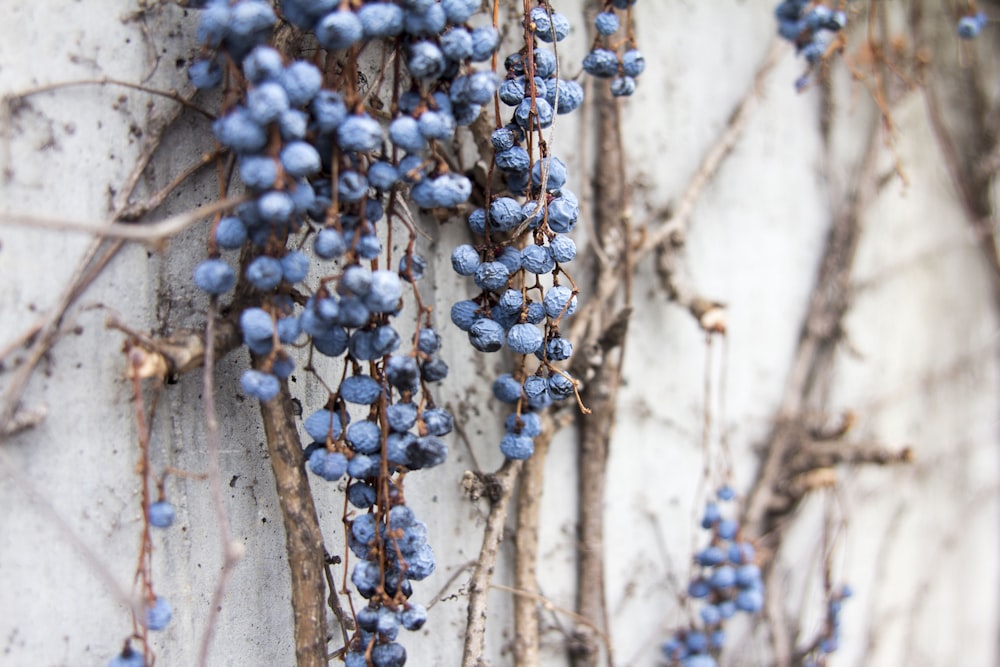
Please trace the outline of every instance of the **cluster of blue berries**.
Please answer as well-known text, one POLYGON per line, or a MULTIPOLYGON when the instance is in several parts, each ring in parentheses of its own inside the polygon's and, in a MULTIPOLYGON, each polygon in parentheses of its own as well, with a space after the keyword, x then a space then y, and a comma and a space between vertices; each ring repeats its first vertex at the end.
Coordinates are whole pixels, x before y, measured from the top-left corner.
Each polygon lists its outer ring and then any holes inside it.
MULTIPOLYGON (((814 3, 809 0, 784 0, 774 9, 778 24, 778 34, 795 45, 797 53, 804 57, 811 68, 822 61, 833 43, 836 34, 846 26, 847 16, 844 11, 831 9, 823 3, 814 3)), ((801 90, 808 84, 809 76, 808 72, 796 81, 796 87, 801 90)))
POLYGON ((842 609, 843 601, 853 595, 853 590, 849 585, 844 584, 831 594, 827 602, 826 616, 823 631, 816 645, 803 660, 803 667, 826 667, 827 657, 839 648, 840 632, 840 614, 842 609))
POLYGON ((755 550, 752 544, 741 537, 739 523, 733 518, 724 518, 719 502, 731 502, 735 496, 733 489, 727 485, 717 490, 717 501, 707 501, 701 524, 703 529, 712 531, 710 543, 695 554, 695 562, 698 572, 688 585, 688 596, 705 601, 699 610, 700 626, 678 630, 662 647, 663 654, 670 664, 685 667, 717 667, 716 657, 724 646, 726 638, 724 623, 738 612, 754 614, 762 610, 764 588, 760 568, 755 562, 755 550))
POLYGON ((583 61, 583 69, 592 76, 611 80, 610 87, 611 93, 616 97, 632 96, 636 87, 636 80, 645 69, 645 59, 636 47, 630 24, 627 28, 628 35, 620 44, 614 39, 621 25, 616 9, 628 12, 636 0, 609 0, 594 20, 597 36, 593 45, 583 61))
MULTIPOLYGON (((172 619, 173 613, 173 607, 166 598, 154 594, 149 586, 146 592, 145 616, 142 623, 148 631, 159 631, 165 629, 172 619)), ((148 525, 156 528, 165 529, 173 525, 176 518, 176 511, 174 505, 163 498, 161 493, 160 499, 149 504, 146 513, 148 525)), ((146 667, 144 652, 134 650, 130 641, 126 641, 120 653, 110 660, 107 667, 146 667)))
POLYGON ((493 71, 476 71, 473 64, 491 60, 501 40, 495 26, 471 27, 468 22, 481 8, 480 0, 408 0, 356 3, 309 0, 281 0, 280 17, 313 36, 328 55, 342 52, 349 62, 369 43, 379 43, 406 67, 407 78, 394 77, 390 119, 370 111, 369 96, 382 103, 377 90, 362 94, 353 75, 321 70, 322 52, 313 61, 291 60, 269 44, 279 15, 266 0, 204 1, 197 34, 204 50, 188 71, 197 88, 212 88, 226 81, 228 108, 212 127, 218 142, 236 157, 239 175, 251 199, 214 224, 208 258, 195 269, 194 284, 211 295, 224 295, 236 286, 238 274, 219 254, 226 250, 250 253, 242 274, 257 301, 238 315, 243 340, 258 362, 240 378, 243 393, 265 402, 274 399, 295 367, 288 346, 308 346, 311 353, 344 360, 343 380, 331 386, 327 403, 303 422, 312 442, 303 453, 310 472, 332 483, 347 477, 349 545, 357 558, 350 579, 369 605, 357 612, 358 630, 344 653, 347 664, 398 667, 406 663, 406 651, 396 640, 400 627, 415 631, 426 621, 426 609, 410 602, 411 582, 427 577, 436 567, 426 528, 405 504, 402 481, 405 473, 442 464, 449 450, 443 439, 453 428, 453 415, 434 404, 429 388, 449 374, 429 309, 420 304, 412 345, 405 346, 392 320, 401 311, 408 282, 419 302, 416 285, 426 270, 426 261, 414 252, 415 232, 398 263, 392 263, 378 232, 400 219, 408 229, 407 202, 423 209, 453 209, 465 203, 473 190, 469 178, 451 171, 443 155, 458 126, 471 123, 492 100, 500 82, 493 71), (311 233, 312 251, 288 248, 290 237, 311 233), (319 260, 330 262, 315 288, 306 282, 319 260))
POLYGON ((979 36, 987 22, 986 14, 982 12, 977 12, 976 14, 964 16, 958 20, 957 31, 959 37, 967 40, 974 39, 979 36))
POLYGON ((569 174, 563 161, 543 149, 536 159, 532 146, 545 146, 542 131, 551 125, 556 114, 570 113, 581 105, 584 91, 577 82, 559 78, 556 52, 538 44, 560 41, 568 34, 569 24, 566 18, 546 5, 533 8, 525 19, 525 47, 505 59, 506 75, 498 90, 498 98, 513 110, 509 122, 493 131, 494 166, 500 171, 511 196, 492 196, 487 206, 473 210, 467 221, 477 243, 456 246, 450 259, 455 273, 473 279, 479 295, 454 304, 450 312, 453 323, 468 334, 470 344, 479 352, 496 352, 505 348, 520 358, 516 372, 503 374, 493 384, 493 394, 515 410, 506 420, 506 432, 500 443, 501 452, 509 459, 526 459, 534 453, 534 439, 542 431, 538 411, 578 393, 578 381, 555 364, 571 357, 573 344, 560 334, 559 324, 577 310, 576 289, 561 283, 568 277, 564 267, 576 257, 576 245, 567 234, 575 227, 580 212, 577 198, 565 185, 569 174), (551 276, 544 284, 540 277, 551 276))

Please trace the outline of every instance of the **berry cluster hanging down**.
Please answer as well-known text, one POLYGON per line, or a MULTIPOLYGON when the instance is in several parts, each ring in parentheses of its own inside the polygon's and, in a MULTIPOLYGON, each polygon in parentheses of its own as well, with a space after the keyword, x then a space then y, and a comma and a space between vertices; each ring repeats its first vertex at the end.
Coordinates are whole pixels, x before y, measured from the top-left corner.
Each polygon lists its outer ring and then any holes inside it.
POLYGON ((487 205, 472 212, 467 221, 476 242, 455 247, 451 259, 455 273, 472 279, 479 294, 451 306, 451 321, 465 333, 474 349, 488 353, 508 349, 516 359, 514 372, 501 374, 493 384, 494 397, 514 408, 505 421, 506 432, 500 443, 501 452, 509 459, 526 459, 534 453, 534 439, 542 432, 538 411, 578 393, 579 382, 557 364, 570 358, 573 344, 560 333, 560 324, 577 309, 577 290, 565 267, 576 257, 576 244, 567 234, 575 227, 579 216, 578 198, 565 186, 569 176, 566 164, 552 153, 543 132, 553 124, 556 116, 574 111, 583 102, 583 88, 576 82, 561 77, 555 45, 569 34, 569 21, 546 4, 534 8, 523 18, 524 46, 504 59, 505 76, 498 89, 499 100, 510 109, 499 118, 492 134, 493 168, 500 172, 504 193, 488 192, 487 205))
POLYGON ((636 48, 631 19, 631 9, 636 0, 610 0, 605 3, 603 10, 593 19, 597 35, 593 44, 583 63, 584 70, 592 76, 611 80, 610 87, 611 93, 616 97, 632 96, 636 88, 636 80, 645 69, 645 61, 641 52, 636 48), (618 36, 621 21, 616 10, 623 11, 626 36, 622 38, 618 36))
POLYGON ((842 609, 843 601, 853 595, 853 590, 849 585, 845 584, 830 593, 826 608, 826 615, 822 632, 814 645, 809 651, 803 661, 803 667, 827 667, 827 658, 839 648, 840 636, 840 614, 842 609))
POLYGON ((688 585, 689 597, 703 601, 699 611, 700 624, 678 630, 662 647, 663 654, 670 664, 685 667, 717 667, 716 658, 724 647, 726 639, 724 623, 738 612, 755 614, 763 608, 764 586, 753 545, 741 536, 739 523, 735 519, 724 516, 720 503, 730 503, 736 495, 731 487, 725 485, 717 493, 717 500, 707 502, 701 525, 704 530, 711 531, 710 543, 694 555, 697 573, 688 585))
MULTIPOLYGON (((411 208, 454 210, 470 197, 471 181, 450 169, 446 150, 458 126, 471 123, 494 97, 499 81, 492 70, 477 71, 475 65, 492 59, 500 40, 494 25, 474 27, 468 22, 481 9, 479 0, 408 0, 358 3, 283 0, 277 10, 265 0, 203 1, 197 35, 203 51, 188 71, 192 84, 201 89, 224 85, 224 111, 212 127, 216 138, 232 155, 249 200, 214 223, 206 259, 194 271, 194 284, 212 296, 225 295, 243 278, 253 301, 238 316, 244 342, 256 361, 239 382, 244 393, 262 401, 275 400, 294 367, 291 346, 343 362, 339 378, 319 378, 330 389, 326 401, 306 418, 303 428, 314 441, 302 453, 310 471, 331 483, 347 477, 349 548, 357 558, 349 576, 368 606, 356 609, 357 630, 342 654, 348 665, 401 666, 407 653, 397 640, 400 627, 417 631, 426 620, 426 609, 410 601, 411 582, 427 577, 436 567, 425 526, 406 504, 402 480, 406 473, 442 464, 449 450, 443 439, 453 428, 452 414, 434 403, 430 388, 448 375, 431 309, 422 302, 416 286, 427 264, 415 251, 416 235, 411 208), (271 34, 280 17, 314 39, 321 49, 305 61, 275 49, 271 34), (357 56, 370 45, 382 49, 384 66, 371 91, 358 90, 357 56), (395 324, 410 293, 415 306, 406 328, 416 328, 408 345, 395 324), (402 257, 392 258, 393 230, 409 239, 402 257), (242 277, 223 254, 238 255, 244 254, 242 277)), ((158 601, 150 610, 149 628, 166 625, 170 606, 158 601)), ((152 525, 170 525, 172 512, 156 503, 149 508, 152 525)), ((126 664, 136 653, 127 646, 112 664, 126 664)))
MULTIPOLYGON (((844 11, 831 9, 823 3, 812 3, 808 0, 784 0, 774 9, 778 24, 778 34, 795 45, 797 53, 806 59, 810 69, 824 60, 829 52, 836 48, 836 36, 843 30, 847 23, 847 16, 844 11)), ((796 88, 803 89, 809 82, 809 71, 796 81, 796 88)))

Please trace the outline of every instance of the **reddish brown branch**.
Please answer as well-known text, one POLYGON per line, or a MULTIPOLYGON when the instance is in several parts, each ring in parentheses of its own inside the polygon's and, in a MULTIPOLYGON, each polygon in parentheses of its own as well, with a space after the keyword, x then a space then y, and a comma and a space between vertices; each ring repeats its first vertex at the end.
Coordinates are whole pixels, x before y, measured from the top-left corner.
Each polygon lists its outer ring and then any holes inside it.
POLYGON ((283 383, 280 394, 272 400, 260 403, 268 450, 284 525, 291 581, 291 592, 297 667, 325 667, 327 663, 327 630, 324 574, 325 570, 323 540, 318 518, 304 466, 303 451, 295 425, 292 404, 287 385, 283 383))

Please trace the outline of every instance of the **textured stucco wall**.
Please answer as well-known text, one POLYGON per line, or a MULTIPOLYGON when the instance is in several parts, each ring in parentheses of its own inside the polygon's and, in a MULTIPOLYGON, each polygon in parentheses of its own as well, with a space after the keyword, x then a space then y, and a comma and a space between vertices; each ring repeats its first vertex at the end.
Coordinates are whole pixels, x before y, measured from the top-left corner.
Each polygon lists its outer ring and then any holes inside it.
MULTIPOLYGON (((911 183, 890 183, 865 213, 851 302, 826 404, 831 416, 849 409, 859 417, 851 435, 859 441, 913 447, 917 461, 909 467, 842 470, 836 508, 848 518, 834 568, 858 593, 845 608, 842 647, 831 665, 992 665, 998 660, 998 432, 1000 320, 989 273, 955 199, 919 96, 910 94, 896 109, 897 150, 911 183)), ((141 519, 132 387, 125 378, 120 334, 104 327, 109 308, 140 331, 198 325, 204 302, 187 279, 204 250, 202 223, 156 252, 127 244, 69 315, 67 331, 32 379, 23 403, 49 408, 42 424, 0 445, 0 663, 11 665, 104 665, 131 629, 129 615, 98 570, 128 591, 137 554, 141 519), (97 555, 97 568, 74 548, 68 530, 97 555)), ((791 85, 802 69, 789 47, 765 84, 740 141, 695 208, 684 265, 699 293, 728 304, 728 358, 723 385, 716 343, 713 390, 725 386, 725 412, 714 417, 732 446, 736 487, 745 492, 760 462, 759 448, 779 404, 828 230, 875 121, 866 97, 839 69, 832 147, 825 150, 819 130, 817 90, 797 95, 791 85)), ((701 437, 706 342, 688 313, 666 302, 649 259, 639 267, 606 500, 606 590, 618 665, 658 665, 658 644, 684 616, 667 581, 686 579, 691 546, 700 539, 690 523, 703 501, 701 437)), ((767 55, 774 27, 770 1, 689 3, 639 2, 638 38, 649 63, 636 95, 624 105, 624 133, 637 224, 679 196, 767 55)), ((485 508, 465 499, 459 483, 474 456, 484 471, 499 466, 497 404, 488 397, 490 379, 508 360, 475 354, 447 320, 447 308, 469 290, 449 270, 449 248, 467 238, 460 224, 432 225, 421 245, 430 265, 421 293, 436 306, 452 375, 435 398, 454 407, 470 444, 452 436, 447 464, 407 479, 407 500, 429 526, 439 570, 416 587, 415 600, 434 604, 426 628, 404 639, 414 665, 458 665, 465 620, 462 568, 478 554, 485 508)), ((39 94, 3 111, 1 212, 101 221, 143 148, 144 128, 173 105, 167 99, 115 86, 86 85, 39 94)), ((217 378, 225 492, 232 533, 247 549, 229 584, 211 655, 212 665, 290 665, 294 662, 283 530, 256 405, 234 391, 248 355, 239 350, 219 363, 217 378)), ((129 18, 134 7, 105 1, 44 3, 9 0, 0 45, 0 94, 54 83, 106 77, 167 89, 185 85, 183 60, 193 54, 195 16, 173 5, 129 18)), ((192 665, 221 563, 221 547, 207 482, 172 476, 167 488, 180 513, 176 528, 154 534, 156 583, 174 603, 175 621, 153 639, 160 665, 192 665)), ((0 349, 56 303, 92 239, 83 233, 0 226, 0 349)), ((542 593, 561 609, 574 607, 576 451, 572 432, 558 436, 547 459, 539 580, 542 593)), ((159 397, 151 447, 153 464, 199 473, 206 469, 199 377, 192 373, 159 397)), ((802 508, 778 562, 789 589, 787 613, 804 619, 804 633, 817 626, 816 554, 824 503, 817 497, 802 508)), ((211 143, 207 121, 192 114, 169 131, 139 192, 155 191, 211 143)), ((584 115, 557 127, 557 153, 573 159, 570 187, 586 192, 583 160, 592 160, 594 147, 580 140, 591 119, 584 115)), ((492 591, 488 657, 496 665, 511 664, 510 594, 492 591)), ((341 551, 339 491, 326 484, 316 494, 330 552, 341 551)), ((169 199, 160 217, 209 200, 215 185, 211 170, 169 199)), ((565 664, 559 627, 570 621, 557 613, 543 637, 545 665, 565 664)), ((308 414, 325 400, 325 393, 304 373, 291 388, 308 414)), ((731 664, 767 665, 768 646, 756 633, 731 664)), ((503 546, 495 581, 510 585, 512 547, 503 546)), ((587 46, 578 33, 560 50, 578 63, 587 46)), ((556 5, 579 24, 580 2, 556 5)), ((8 359, 0 384, 8 388, 17 366, 8 359)))

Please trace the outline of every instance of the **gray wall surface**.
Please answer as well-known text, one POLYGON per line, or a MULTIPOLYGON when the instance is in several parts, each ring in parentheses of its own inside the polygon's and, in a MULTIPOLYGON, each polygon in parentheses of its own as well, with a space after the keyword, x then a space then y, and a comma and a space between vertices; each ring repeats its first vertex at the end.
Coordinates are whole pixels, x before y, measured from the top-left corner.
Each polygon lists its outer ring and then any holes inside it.
MULTIPOLYGON (((622 103, 622 130, 634 225, 654 235, 666 206, 676 207, 749 90, 752 97, 729 153, 695 200, 679 267, 694 292, 726 305, 727 336, 709 344, 689 312, 667 299, 652 254, 639 262, 607 473, 603 582, 616 665, 662 665, 658 645, 694 613, 677 596, 690 575, 691 551, 705 541, 695 522, 718 476, 705 478, 706 456, 729 463, 741 498, 755 485, 774 429, 787 408, 799 341, 832 228, 850 210, 859 173, 882 183, 855 211, 861 227, 849 284, 823 287, 849 293, 843 329, 818 388, 801 401, 824 429, 853 414, 845 440, 862 451, 913 452, 911 464, 829 466, 837 486, 818 486, 789 517, 774 569, 778 615, 803 646, 822 624, 822 553, 830 545, 832 577, 857 591, 844 607, 841 646, 830 666, 997 665, 1000 620, 999 463, 1000 348, 994 215, 971 212, 949 172, 938 121, 956 129, 958 155, 981 139, 970 126, 968 70, 983 71, 985 124, 997 110, 995 25, 974 43, 957 43, 947 22, 925 45, 934 56, 927 79, 940 93, 942 109, 933 108, 919 87, 889 81, 893 127, 887 130, 867 88, 863 25, 832 69, 829 85, 794 91, 804 64, 785 43, 774 47, 773 2, 642 2, 634 9, 647 67, 635 95, 622 103), (706 393, 712 418, 705 434, 706 393), (754 83, 759 67, 774 64, 754 83)), ((142 528, 137 421, 121 333, 105 325, 109 317, 154 335, 203 326, 206 302, 188 278, 205 253, 206 221, 160 244, 125 243, 58 323, 54 343, 28 378, 18 416, 45 410, 44 420, 0 441, 0 665, 105 665, 133 629, 128 606, 142 528)), ((5 97, 0 144, 0 343, 5 411, 33 349, 18 338, 57 309, 96 236, 83 232, 12 223, 21 214, 54 221, 99 222, 110 217, 134 169, 177 104, 148 90, 185 89, 185 64, 195 52, 197 12, 169 4, 142 10, 133 3, 7 1, 0 43, 0 91, 5 97), (147 92, 107 82, 141 83, 147 92), (54 84, 90 81, 30 94, 54 84)), ((459 665, 465 633, 468 565, 478 557, 488 504, 469 500, 461 485, 465 470, 497 470, 504 408, 489 396, 489 383, 511 360, 475 353, 446 317, 451 304, 472 292, 450 269, 450 249, 469 238, 462 224, 427 221, 419 245, 430 266, 420 294, 434 305, 451 374, 435 399, 453 407, 465 438, 450 435, 448 463, 407 478, 407 501, 429 527, 438 571, 415 587, 414 600, 432 606, 426 627, 403 638, 413 665, 459 665)), ((210 665, 292 665, 294 652, 284 531, 256 402, 241 395, 238 379, 250 356, 237 349, 215 367, 224 498, 232 537, 246 550, 228 582, 209 658, 210 665)), ((157 393, 149 455, 155 469, 176 468, 166 487, 180 514, 174 528, 153 534, 155 582, 174 605, 174 622, 152 638, 158 665, 195 665, 224 549, 208 480, 201 376, 195 371, 157 393)), ((541 665, 569 664, 565 648, 576 596, 577 576, 578 426, 560 430, 545 460, 538 581, 544 599, 541 665)), ((207 120, 189 111, 171 123, 138 186, 134 201, 158 191, 214 145, 207 120)), ((493 665, 513 665, 513 534, 502 544, 489 600, 486 659, 493 665)), ((592 109, 559 122, 553 145, 571 167, 570 184, 591 208, 590 171, 598 156, 592 109)), ((764 619, 732 627, 724 665, 774 664, 764 619)), ((216 197, 215 172, 211 166, 171 195, 146 220, 165 219, 216 197)), ((328 551, 342 554, 342 488, 312 482, 328 551)), ((556 4, 576 26, 561 51, 573 74, 587 49, 581 1, 556 4)), ((290 390, 307 414, 321 407, 327 394, 310 375, 298 372, 290 390)), ((892 25, 907 49, 911 44, 901 12, 892 25)), ((580 246, 595 235, 588 220, 574 233, 580 246)), ((212 109, 218 100, 200 95, 196 102, 212 109)), ((985 179, 991 208, 993 175, 985 179)), ((942 8, 924 1, 929 17, 942 8)))

